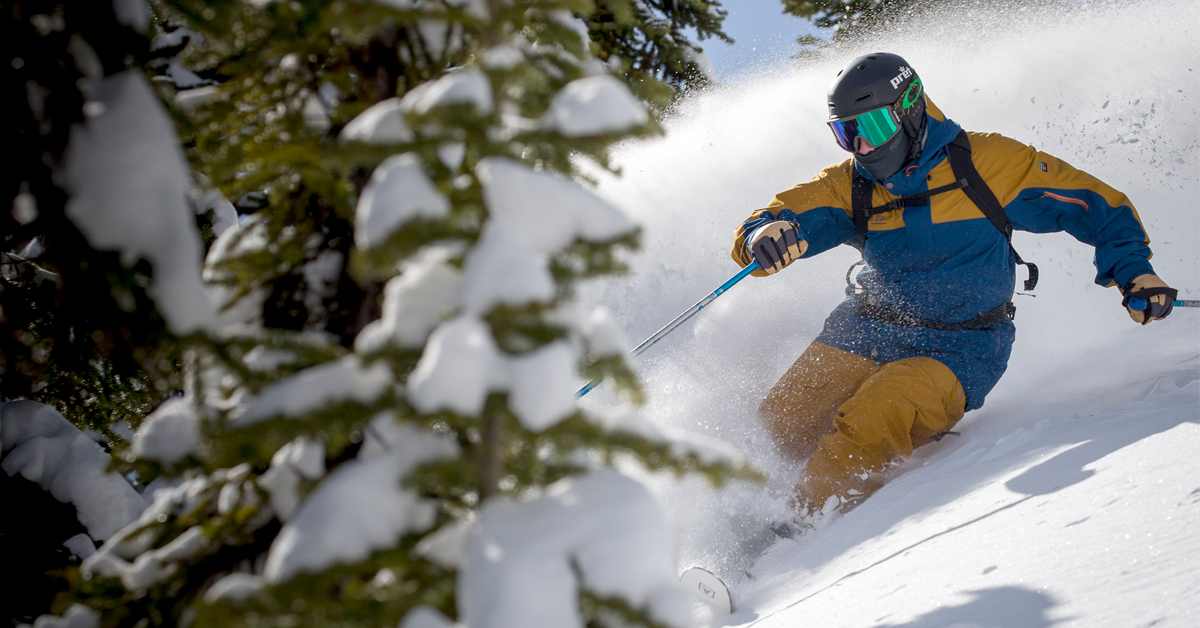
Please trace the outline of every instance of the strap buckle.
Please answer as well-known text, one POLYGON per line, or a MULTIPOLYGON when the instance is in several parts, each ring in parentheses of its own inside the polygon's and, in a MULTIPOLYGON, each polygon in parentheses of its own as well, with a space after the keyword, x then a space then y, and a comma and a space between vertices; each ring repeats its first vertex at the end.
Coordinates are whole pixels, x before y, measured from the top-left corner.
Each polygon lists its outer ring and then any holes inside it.
POLYGON ((860 294, 865 294, 865 288, 860 285, 856 285, 857 276, 853 276, 855 267, 866 266, 865 259, 860 259, 860 260, 852 264, 847 271, 846 276, 846 280, 847 286, 845 290, 846 296, 852 296, 860 294))

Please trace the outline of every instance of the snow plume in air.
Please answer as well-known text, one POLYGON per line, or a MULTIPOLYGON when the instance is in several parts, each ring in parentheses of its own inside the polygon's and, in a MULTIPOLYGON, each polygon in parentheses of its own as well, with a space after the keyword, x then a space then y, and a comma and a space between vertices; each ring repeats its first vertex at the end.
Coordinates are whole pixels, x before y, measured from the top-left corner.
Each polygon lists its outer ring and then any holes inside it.
MULTIPOLYGON (((782 191, 849 157, 837 147, 825 123, 827 85, 850 58, 878 50, 901 54, 917 69, 933 102, 967 130, 999 132, 1053 154, 1102 179, 1131 197, 1150 235, 1155 270, 1187 300, 1200 297, 1196 244, 1200 241, 1200 115, 1197 90, 1200 11, 1194 3, 1171 1, 1099 5, 1072 3, 1069 18, 990 12, 913 21, 887 36, 833 48, 795 70, 782 66, 747 82, 726 86, 684 103, 660 140, 630 145, 615 159, 625 176, 602 180, 600 195, 627 209, 645 226, 643 249, 632 259, 633 275, 595 285, 583 300, 608 306, 630 339, 644 339, 738 271, 728 254, 735 226, 782 191)), ((756 408, 769 389, 820 331, 826 315, 844 298, 846 268, 860 257, 850 247, 840 247, 767 278, 748 278, 644 355, 639 363, 648 398, 645 414, 656 426, 716 437, 737 445, 771 475, 769 485, 712 493, 697 481, 652 480, 681 541, 680 567, 700 564, 740 576, 750 566, 767 522, 785 517, 799 462, 778 457, 756 418, 756 408)), ((1064 234, 1017 233, 1013 246, 1042 269, 1036 298, 1016 296, 1018 337, 1008 372, 983 406, 958 425, 963 436, 923 450, 901 472, 901 480, 922 478, 963 455, 985 456, 982 441, 1031 432, 1039 419, 1063 421, 1139 402, 1163 379, 1180 388, 1176 420, 1195 447, 1196 396, 1200 328, 1196 310, 1177 308, 1171 319, 1143 328, 1130 323, 1116 290, 1094 285, 1093 249, 1064 234)), ((963 463, 939 485, 943 493, 905 504, 904 484, 895 481, 825 533, 819 540, 846 550, 910 516, 928 518, 946 503, 1016 468, 979 469, 963 463), (852 519, 877 516, 876 525, 853 529, 852 519)), ((838 623, 824 616, 796 614, 791 624, 870 625, 887 611, 838 623)), ((828 553, 779 556, 779 570, 832 560, 828 553)), ((1016 466, 1032 452, 1033 443, 992 454, 1016 466)), ((1037 562, 1005 582, 1041 581, 1037 562)), ((1074 445, 1095 437, 1083 423, 1070 432, 1074 445)), ((1130 533, 1120 517, 1108 521, 1114 535, 1130 533)), ((1160 476, 1167 484, 1187 472, 1181 467, 1160 476)), ((863 600, 877 596, 842 582, 863 600)), ((950 606, 960 602, 934 596, 933 601, 950 606)), ((1110 570, 1084 561, 1080 569, 1110 570)), ((1163 494, 1173 505, 1185 497, 1163 494)), ((1156 521, 1173 514, 1156 510, 1156 521)), ((1115 433, 1134 433, 1114 424, 1115 433)))

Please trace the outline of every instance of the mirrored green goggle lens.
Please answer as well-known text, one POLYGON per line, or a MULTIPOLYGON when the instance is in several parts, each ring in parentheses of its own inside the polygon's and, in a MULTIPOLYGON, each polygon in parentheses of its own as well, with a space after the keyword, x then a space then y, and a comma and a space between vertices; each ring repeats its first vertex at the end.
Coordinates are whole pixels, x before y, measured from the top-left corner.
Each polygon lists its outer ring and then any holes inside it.
POLYGON ((885 107, 861 114, 846 120, 829 121, 829 124, 840 147, 851 152, 855 151, 854 139, 860 136, 874 146, 878 147, 895 135, 898 130, 896 119, 890 107, 885 107))

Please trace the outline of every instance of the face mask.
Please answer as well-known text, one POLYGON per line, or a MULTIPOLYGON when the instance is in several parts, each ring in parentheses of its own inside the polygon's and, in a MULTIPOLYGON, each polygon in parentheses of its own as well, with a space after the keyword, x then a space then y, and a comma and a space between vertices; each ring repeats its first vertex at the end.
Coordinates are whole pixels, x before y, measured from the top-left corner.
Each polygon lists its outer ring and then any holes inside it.
POLYGON ((904 132, 899 132, 867 155, 855 154, 855 160, 876 180, 883 181, 900 171, 910 160, 910 156, 913 139, 904 132))

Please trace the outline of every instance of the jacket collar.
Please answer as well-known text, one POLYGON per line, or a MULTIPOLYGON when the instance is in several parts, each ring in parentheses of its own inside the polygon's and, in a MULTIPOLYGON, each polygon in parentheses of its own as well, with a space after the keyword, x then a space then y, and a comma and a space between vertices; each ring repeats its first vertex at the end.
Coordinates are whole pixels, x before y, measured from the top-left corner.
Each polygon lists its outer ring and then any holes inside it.
POLYGON ((879 181, 873 177, 855 161, 854 165, 859 174, 878 184, 883 184, 889 193, 899 196, 907 196, 927 190, 926 178, 932 169, 947 157, 946 146, 951 143, 961 130, 959 125, 946 117, 931 101, 927 101, 926 120, 926 129, 922 140, 923 144, 922 149, 916 160, 909 163, 898 172, 884 181, 879 181))

